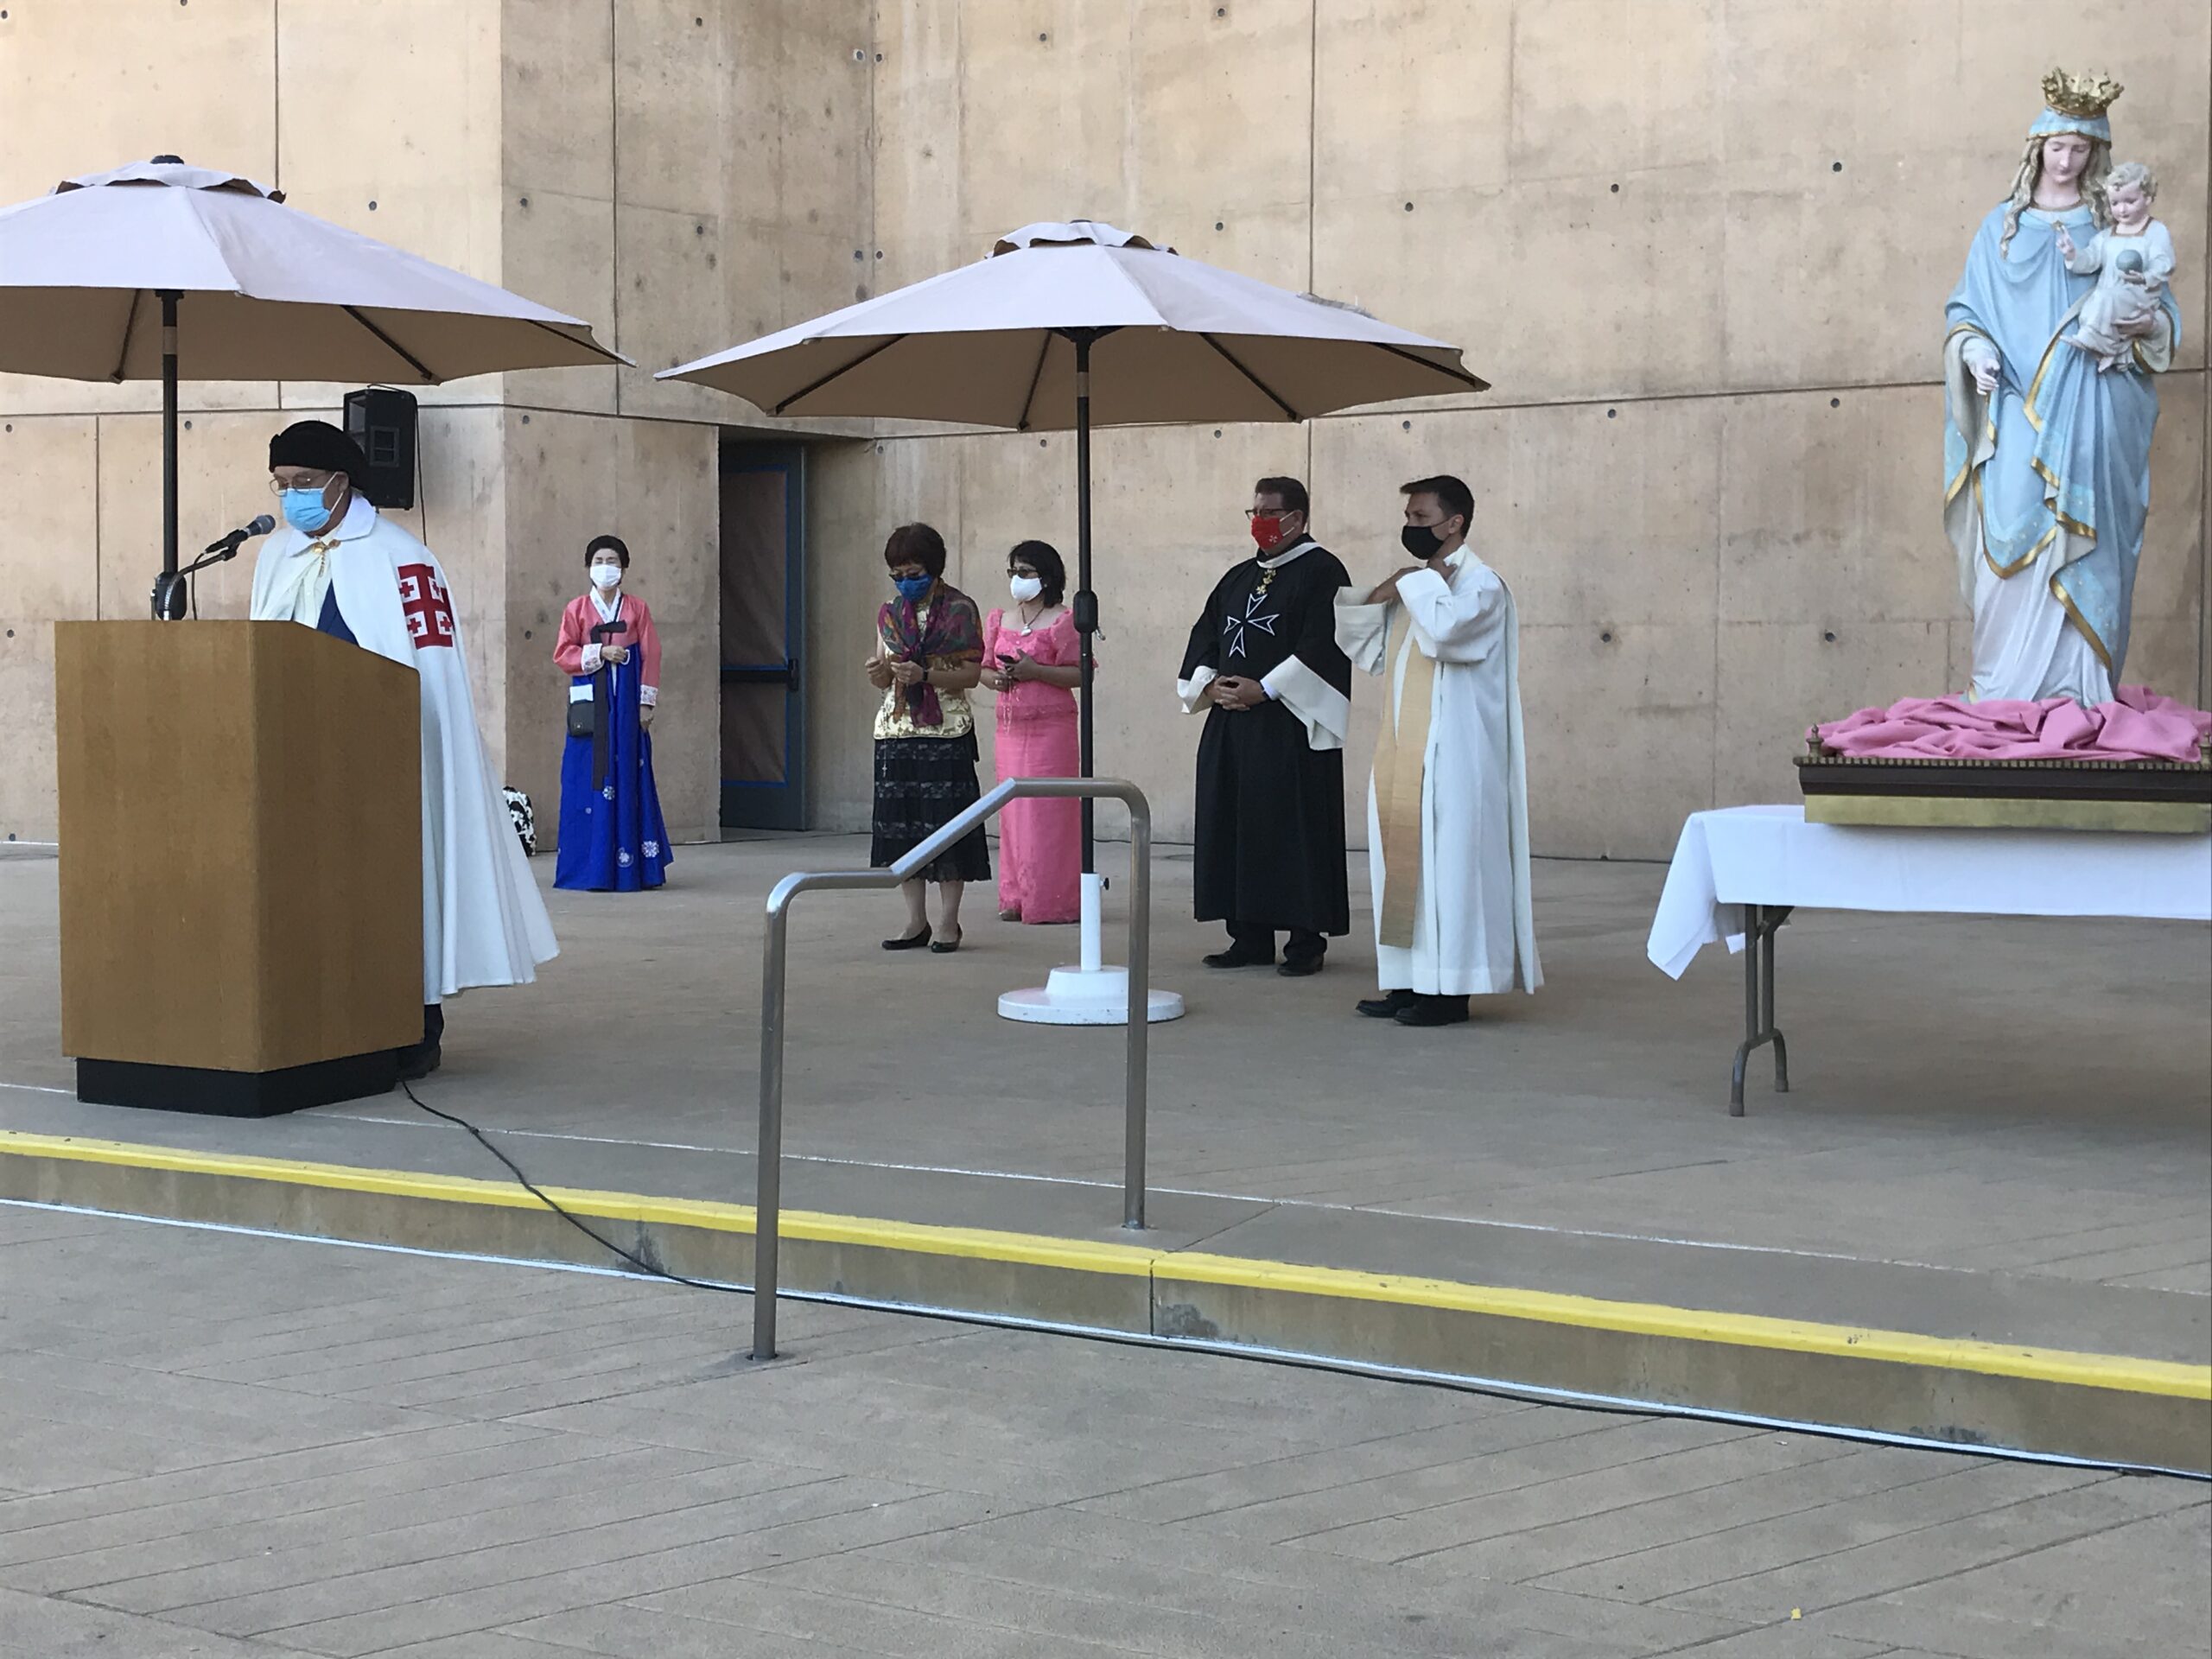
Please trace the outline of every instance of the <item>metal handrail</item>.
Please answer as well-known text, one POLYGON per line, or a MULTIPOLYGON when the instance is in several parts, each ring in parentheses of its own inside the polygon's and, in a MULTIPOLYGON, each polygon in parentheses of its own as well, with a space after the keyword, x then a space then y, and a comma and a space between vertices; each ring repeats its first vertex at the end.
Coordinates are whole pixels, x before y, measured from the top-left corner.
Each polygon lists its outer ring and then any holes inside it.
POLYGON ((1133 783, 1114 779, 1019 779, 1004 781, 884 870, 794 873, 778 882, 766 900, 760 1032, 759 1139, 754 1247, 753 1359, 774 1357, 779 1230, 788 912, 793 899, 805 891, 878 889, 900 886, 1015 798, 1114 798, 1125 804, 1130 817, 1132 892, 1129 907, 1125 1098, 1124 1228, 1141 1230, 1145 1226, 1146 1121, 1149 1001, 1148 976, 1151 819, 1147 798, 1133 783))

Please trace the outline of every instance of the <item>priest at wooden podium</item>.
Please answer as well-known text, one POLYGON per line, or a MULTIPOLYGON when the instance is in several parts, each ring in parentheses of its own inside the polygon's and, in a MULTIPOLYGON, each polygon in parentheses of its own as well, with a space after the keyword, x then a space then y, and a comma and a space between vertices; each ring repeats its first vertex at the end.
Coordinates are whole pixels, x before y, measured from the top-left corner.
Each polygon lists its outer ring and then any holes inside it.
POLYGON ((557 950, 550 921, 485 757, 448 584, 435 556, 406 529, 384 518, 352 485, 368 472, 366 460, 351 436, 328 423, 306 420, 287 428, 271 440, 269 467, 285 522, 258 555, 250 607, 253 620, 296 621, 416 671, 420 691, 423 1024, 421 1042, 400 1052, 400 1077, 419 1079, 440 1064, 444 1000, 472 987, 527 984, 557 950))

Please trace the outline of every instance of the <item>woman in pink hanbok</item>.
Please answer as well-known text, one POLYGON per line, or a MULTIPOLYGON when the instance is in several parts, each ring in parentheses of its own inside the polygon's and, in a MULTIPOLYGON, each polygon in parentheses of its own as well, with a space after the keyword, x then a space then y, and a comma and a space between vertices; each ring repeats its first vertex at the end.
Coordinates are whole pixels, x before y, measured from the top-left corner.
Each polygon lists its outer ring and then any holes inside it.
MULTIPOLYGON (((1079 644, 1065 598, 1065 572, 1060 555, 1050 544, 1031 539, 1012 548, 1008 563, 1011 608, 990 611, 985 620, 982 686, 997 695, 995 749, 998 779, 1076 776, 1080 766, 1076 688, 1079 683, 1079 644)), ((1012 801, 1000 814, 1000 918, 1032 924, 1073 923, 1079 918, 1080 905, 1081 805, 1076 799, 1012 801)))

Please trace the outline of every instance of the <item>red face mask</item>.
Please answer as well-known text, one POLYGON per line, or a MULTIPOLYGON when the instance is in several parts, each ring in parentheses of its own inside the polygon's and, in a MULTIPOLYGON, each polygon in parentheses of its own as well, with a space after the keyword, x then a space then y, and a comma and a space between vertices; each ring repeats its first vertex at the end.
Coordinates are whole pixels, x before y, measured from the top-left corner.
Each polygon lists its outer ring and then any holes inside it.
POLYGON ((1284 523, 1287 514, 1256 514, 1250 517, 1249 522, 1255 542, 1262 550, 1270 549, 1282 539, 1284 523))

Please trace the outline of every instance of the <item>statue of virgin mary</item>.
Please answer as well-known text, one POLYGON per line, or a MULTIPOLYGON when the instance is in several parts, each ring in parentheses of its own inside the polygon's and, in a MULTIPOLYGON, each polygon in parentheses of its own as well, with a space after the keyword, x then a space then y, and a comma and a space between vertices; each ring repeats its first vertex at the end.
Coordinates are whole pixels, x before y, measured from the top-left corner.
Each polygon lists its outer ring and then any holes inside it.
POLYGON ((2052 73, 2043 80, 2046 107, 2031 125, 2012 196, 1985 218, 1970 248, 1964 274, 1948 303, 1944 353, 1946 524, 1974 623, 1971 694, 1975 699, 2070 697, 2090 706, 2113 699, 2126 655, 2133 584, 2149 502, 2149 453, 2158 413, 2156 376, 2170 368, 2181 326, 2170 289, 2158 309, 2129 327, 2131 360, 2100 374, 2094 355, 2065 344, 2095 279, 2069 272, 2057 245, 2060 226, 2080 245, 2112 222, 2103 185, 2112 163, 2107 108, 2123 89, 2108 79, 2052 73))

